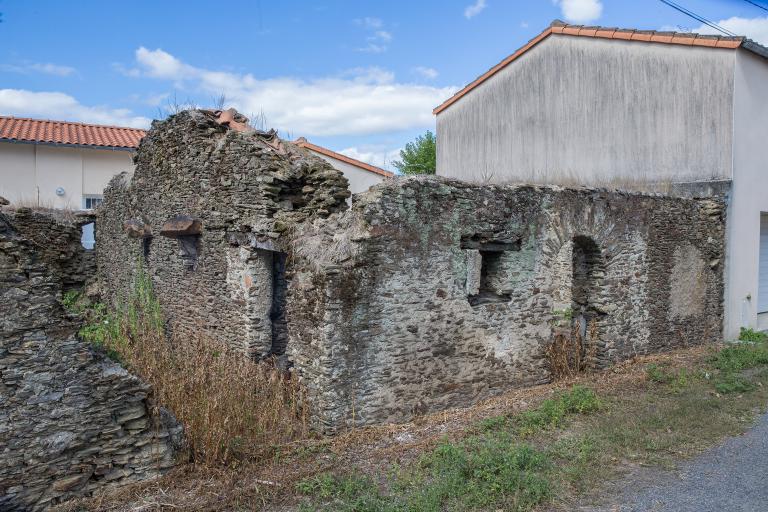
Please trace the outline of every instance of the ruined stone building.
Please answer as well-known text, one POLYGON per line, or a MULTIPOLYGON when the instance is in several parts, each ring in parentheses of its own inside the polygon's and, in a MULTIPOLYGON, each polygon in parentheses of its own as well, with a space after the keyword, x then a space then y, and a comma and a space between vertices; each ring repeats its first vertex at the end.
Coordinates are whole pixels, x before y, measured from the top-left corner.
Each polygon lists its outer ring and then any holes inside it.
POLYGON ((154 124, 139 147, 134 174, 117 176, 107 189, 97 222, 97 254, 101 287, 115 306, 124 300, 138 271, 149 274, 171 332, 216 337, 254 358, 275 357, 303 381, 317 428, 329 432, 345 426, 408 420, 415 414, 470 404, 506 389, 550 380, 552 374, 545 352, 564 317, 592 348, 589 364, 598 368, 635 355, 718 340, 722 331, 724 204, 718 199, 690 199, 603 190, 526 186, 484 186, 435 177, 390 180, 356 196, 348 210, 346 178, 324 161, 270 133, 232 130, 208 111, 186 111, 154 124))
POLYGON ((149 387, 75 335, 81 323, 65 312, 61 303, 63 290, 80 288, 95 272, 93 253, 84 250, 80 243, 81 225, 89 221, 60 211, 41 211, 3 206, 0 210, 0 511, 42 510, 69 498, 155 476, 173 465, 180 429, 171 415, 152 416, 147 399, 149 387))

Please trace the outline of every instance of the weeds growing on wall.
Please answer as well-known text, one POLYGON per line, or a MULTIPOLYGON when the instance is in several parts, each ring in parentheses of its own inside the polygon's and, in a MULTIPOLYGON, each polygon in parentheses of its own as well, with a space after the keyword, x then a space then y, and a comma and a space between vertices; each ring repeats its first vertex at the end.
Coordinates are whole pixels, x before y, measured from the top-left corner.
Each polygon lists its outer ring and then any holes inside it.
POLYGON ((251 460, 270 456, 283 445, 307 434, 307 419, 299 386, 285 374, 269 364, 255 362, 221 342, 202 335, 167 337, 159 304, 154 295, 151 281, 140 266, 133 291, 126 304, 117 311, 110 311, 102 304, 83 305, 83 301, 67 295, 62 301, 72 312, 85 314, 87 322, 80 332, 81 337, 104 349, 109 356, 127 366, 152 386, 156 403, 171 410, 183 425, 191 459, 203 463, 232 463, 247 457, 251 460))

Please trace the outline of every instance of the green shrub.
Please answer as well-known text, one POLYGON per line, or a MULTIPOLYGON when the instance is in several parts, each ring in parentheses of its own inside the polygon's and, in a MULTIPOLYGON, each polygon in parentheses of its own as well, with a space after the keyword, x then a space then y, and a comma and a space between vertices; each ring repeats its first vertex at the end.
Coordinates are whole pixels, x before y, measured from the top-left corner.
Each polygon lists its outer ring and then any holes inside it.
POLYGON ((72 290, 65 292, 62 296, 62 304, 65 309, 69 312, 74 313, 79 313, 77 306, 77 304, 81 296, 80 292, 76 290, 72 290))
POLYGON ((741 343, 735 343, 724 348, 711 359, 714 367, 724 372, 737 371, 762 365, 768 364, 768 347, 763 343, 756 343, 745 342, 741 343))
MULTIPOLYGON (((375 512, 393 510, 382 496, 371 478, 356 475, 339 477, 326 473, 299 482, 296 486, 297 491, 305 495, 313 496, 327 503, 333 504, 335 510, 342 512, 375 512)), ((300 510, 314 510, 305 504, 300 510)))
POLYGON ((751 328, 747 328, 741 327, 739 337, 738 339, 742 341, 757 342, 762 342, 768 340, 768 334, 760 331, 756 331, 751 328))
POLYGON ((656 383, 663 384, 670 382, 672 377, 662 368, 655 364, 649 364, 646 369, 646 375, 649 380, 656 383))

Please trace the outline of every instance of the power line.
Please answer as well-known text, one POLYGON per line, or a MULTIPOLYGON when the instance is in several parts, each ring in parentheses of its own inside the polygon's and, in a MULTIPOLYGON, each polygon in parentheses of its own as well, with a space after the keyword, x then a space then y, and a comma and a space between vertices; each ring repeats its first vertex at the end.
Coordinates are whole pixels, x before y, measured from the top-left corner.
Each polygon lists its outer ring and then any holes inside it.
POLYGON ((669 0, 659 0, 663 3, 694 19, 720 32, 729 36, 735 37, 736 35, 713 22, 689 10, 684 7, 669 0))
POLYGON ((768 12, 768 7, 766 7, 755 2, 751 0, 744 0, 744 1, 761 9, 768 12))

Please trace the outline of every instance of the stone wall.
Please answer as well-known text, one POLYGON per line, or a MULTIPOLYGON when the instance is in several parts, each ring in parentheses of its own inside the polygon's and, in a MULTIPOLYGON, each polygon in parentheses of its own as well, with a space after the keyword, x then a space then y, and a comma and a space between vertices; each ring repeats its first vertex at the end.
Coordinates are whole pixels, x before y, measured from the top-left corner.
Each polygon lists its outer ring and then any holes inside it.
POLYGON ((113 305, 118 305, 129 293, 135 270, 142 264, 151 277, 171 330, 181 335, 204 335, 231 343, 254 357, 283 353, 285 340, 281 311, 274 311, 272 297, 282 294, 281 265, 286 236, 298 222, 347 209, 347 179, 323 160, 271 133, 231 129, 207 111, 186 111, 162 121, 156 121, 138 149, 135 174, 116 176, 107 188, 96 225, 98 267, 102 286, 113 305), (186 235, 172 225, 180 216, 197 223, 186 235))
POLYGON ((114 306, 124 300, 139 265, 147 270, 172 332, 223 339, 256 359, 272 355, 299 374, 308 391, 317 428, 329 432, 344 426, 403 421, 416 414, 469 404, 504 390, 551 380, 546 352, 557 329, 575 330, 589 347, 589 365, 600 368, 634 355, 718 340, 722 330, 724 204, 719 198, 689 199, 588 189, 568 189, 525 186, 480 186, 438 178, 407 178, 381 184, 354 198, 352 209, 345 212, 348 193, 343 175, 327 163, 269 133, 234 129, 206 111, 187 111, 155 123, 138 150, 136 174, 116 177, 106 192, 96 225, 99 277, 114 306))
POLYGON ((64 288, 82 287, 86 277, 95 271, 92 254, 80 246, 81 226, 88 218, 74 218, 62 213, 3 208, 0 212, 0 510, 39 510, 69 498, 89 494, 95 490, 137 481, 157 475, 174 464, 173 442, 179 442, 180 429, 170 414, 162 413, 158 418, 150 414, 147 400, 150 390, 144 383, 76 337, 81 322, 65 313, 60 302, 64 288))
POLYGON ((506 389, 549 381, 551 377, 545 352, 561 319, 567 316, 595 348, 590 365, 601 368, 634 355, 717 341, 722 331, 724 204, 715 199, 697 200, 596 190, 514 186, 479 186, 442 179, 409 178, 377 186, 357 200, 351 211, 304 227, 294 239, 288 289, 289 356, 309 390, 319 428, 331 431, 341 426, 403 421, 417 413, 467 405, 506 389))

